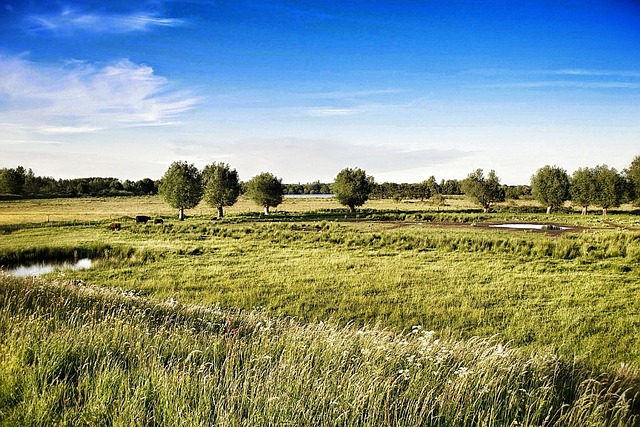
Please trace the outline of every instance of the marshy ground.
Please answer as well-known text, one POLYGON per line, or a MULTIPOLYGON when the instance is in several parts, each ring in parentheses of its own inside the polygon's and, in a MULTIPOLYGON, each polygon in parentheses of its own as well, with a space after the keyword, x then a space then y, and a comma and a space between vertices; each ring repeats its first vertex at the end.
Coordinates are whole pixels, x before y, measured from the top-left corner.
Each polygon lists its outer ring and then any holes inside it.
POLYGON ((524 425, 558 425, 633 425, 637 423, 638 364, 640 360, 640 232, 640 217, 628 207, 603 218, 595 213, 584 217, 567 209, 549 217, 526 202, 500 205, 493 214, 482 214, 460 198, 450 199, 445 207, 416 202, 372 201, 356 214, 349 214, 330 199, 287 199, 271 217, 260 216, 258 208, 243 200, 220 221, 208 207, 197 207, 184 223, 156 198, 60 199, 0 202, 0 264, 7 265, 32 259, 95 256, 92 269, 54 273, 39 279, 3 279, 4 379, 18 372, 32 373, 34 383, 8 383, 0 397, 1 411, 13 421, 37 410, 27 402, 39 389, 45 399, 64 402, 44 418, 51 420, 81 420, 81 413, 102 414, 98 402, 112 409, 115 397, 129 400, 143 392, 155 403, 130 408, 141 419, 175 420, 182 407, 201 423, 211 420, 228 425, 269 425, 301 413, 299 425, 312 425, 315 416, 321 425, 471 425, 511 425, 515 420, 524 425), (30 354, 37 341, 62 364, 93 363, 100 367, 68 375, 59 367, 46 374, 30 354), (105 332, 123 320, 122 334, 162 334, 169 330, 177 342, 148 344, 157 350, 120 349, 118 343, 145 340, 105 332), (189 331, 199 314, 180 325, 181 311, 215 310, 217 318, 209 323, 234 326, 189 331), (514 222, 569 225, 571 230, 545 232, 495 229, 486 225, 514 222), (121 299, 123 292, 143 307, 162 307, 162 315, 139 308, 140 317, 126 317, 121 299), (279 324, 277 338, 255 335, 252 324, 279 324), (172 403, 167 394, 188 373, 189 382, 184 396, 172 403), (130 384, 109 395, 105 389, 94 396, 87 389, 108 382, 130 384), (83 336, 83 323, 105 331, 99 343, 83 336), (135 214, 163 218, 163 224, 135 224, 135 214), (444 371, 437 370, 443 349, 453 352, 444 371), (498 349, 508 349, 507 366, 496 362, 498 349), (446 406, 469 398, 466 412, 446 406), (376 337, 370 344, 362 345, 362 330, 376 337), (202 387, 220 399, 217 403, 205 399, 202 387), (60 397, 43 392, 58 383, 60 397), (400 351, 395 342, 408 341, 411 349, 400 351), (297 383, 282 373, 288 368, 300 379, 297 383), (28 326, 32 321, 43 326, 32 334, 28 326), (118 232, 108 227, 115 220, 123 225, 118 232), (42 295, 61 295, 55 304, 42 295), (154 359, 163 353, 162 372, 154 359), (343 375, 352 376, 354 384, 343 383, 343 375), (262 384, 255 376, 261 359, 261 370, 262 384), (301 359, 284 357, 299 351, 301 359), (226 375, 239 375, 239 384, 226 375), (97 300, 85 291, 101 294, 97 300), (153 372, 145 384, 144 372, 153 372), (227 391, 212 391, 223 384, 227 391))

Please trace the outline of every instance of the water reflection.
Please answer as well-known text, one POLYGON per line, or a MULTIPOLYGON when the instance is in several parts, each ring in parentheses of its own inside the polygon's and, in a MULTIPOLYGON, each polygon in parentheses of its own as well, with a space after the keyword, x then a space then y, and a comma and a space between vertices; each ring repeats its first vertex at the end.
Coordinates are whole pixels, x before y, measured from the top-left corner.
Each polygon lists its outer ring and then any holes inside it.
POLYGON ((566 227, 554 225, 546 224, 535 224, 513 223, 507 224, 495 224, 489 225, 489 227, 500 228, 522 229, 543 230, 568 230, 572 228, 566 227))
POLYGON ((48 261, 36 263, 25 264, 5 270, 8 274, 20 277, 30 277, 50 273, 57 270, 74 270, 87 269, 92 266, 92 260, 88 258, 78 259, 76 262, 54 262, 48 261))

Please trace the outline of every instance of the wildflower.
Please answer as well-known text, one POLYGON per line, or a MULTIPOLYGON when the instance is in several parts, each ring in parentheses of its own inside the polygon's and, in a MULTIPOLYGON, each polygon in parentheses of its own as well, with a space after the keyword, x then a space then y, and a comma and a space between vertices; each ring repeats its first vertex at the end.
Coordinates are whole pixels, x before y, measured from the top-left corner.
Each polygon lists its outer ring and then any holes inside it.
POLYGON ((410 372, 408 369, 398 370, 398 377, 406 381, 410 379, 410 372))
POLYGON ((466 367, 460 367, 454 371, 454 374, 460 377, 461 377, 472 374, 473 372, 466 367))

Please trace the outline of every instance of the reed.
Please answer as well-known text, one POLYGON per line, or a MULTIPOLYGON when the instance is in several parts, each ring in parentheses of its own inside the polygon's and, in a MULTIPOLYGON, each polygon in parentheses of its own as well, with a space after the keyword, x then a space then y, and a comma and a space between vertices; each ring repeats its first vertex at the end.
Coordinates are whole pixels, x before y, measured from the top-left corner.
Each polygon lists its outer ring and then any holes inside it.
POLYGON ((241 311, 153 300, 119 290, 87 286, 65 281, 0 277, 0 422, 4 425, 229 425, 372 426, 377 425, 492 426, 634 426, 640 421, 638 373, 623 366, 609 372, 596 372, 581 363, 544 351, 526 352, 501 343, 496 339, 444 337, 417 327, 402 333, 375 326, 338 325, 332 322, 301 323, 291 318, 272 318, 259 311, 241 311))

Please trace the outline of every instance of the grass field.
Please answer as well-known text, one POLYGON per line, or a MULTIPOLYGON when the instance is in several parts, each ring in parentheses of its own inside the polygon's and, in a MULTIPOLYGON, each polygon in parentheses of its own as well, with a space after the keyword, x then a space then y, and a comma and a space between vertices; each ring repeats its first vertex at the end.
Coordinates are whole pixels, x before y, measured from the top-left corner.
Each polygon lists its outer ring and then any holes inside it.
MULTIPOLYGON (((215 308, 226 316, 235 313, 246 322, 277 322, 283 330, 276 345, 300 352, 303 358, 283 365, 303 369, 304 360, 312 360, 307 380, 327 388, 315 397, 300 383, 295 394, 277 366, 269 365, 268 374, 277 376, 275 396, 302 394, 310 408, 316 400, 344 398, 352 404, 343 421, 323 425, 376 425, 375 420, 388 425, 510 425, 513 420, 525 425, 637 425, 638 401, 632 399, 639 390, 640 339, 640 217, 629 206, 604 218, 596 213, 583 217, 567 209, 548 218, 540 208, 511 203, 496 207, 497 213, 482 214, 460 198, 450 199, 444 208, 420 202, 371 201, 355 214, 348 214, 331 199, 287 199, 270 218, 259 215, 259 209, 244 199, 221 220, 212 220, 215 211, 203 206, 186 213, 192 216, 183 222, 157 198, 70 199, 0 202, 0 264, 5 265, 32 259, 96 256, 93 269, 54 273, 38 282, 42 292, 78 293, 87 288, 119 289, 146 298, 140 304, 159 304, 169 301, 215 308), (296 334, 316 334, 354 346, 356 331, 368 330, 384 343, 407 339, 417 346, 414 330, 459 352, 465 362, 450 364, 448 374, 428 381, 424 377, 398 395, 388 389, 406 367, 381 362, 380 357, 407 358, 392 345, 374 358, 359 356, 356 371, 347 371, 370 391, 340 391, 337 377, 322 384, 320 370, 337 370, 332 359, 344 350, 317 347, 296 334), (508 348, 511 369, 504 380, 488 381, 496 372, 466 365, 489 363, 478 355, 493 354, 497 348, 508 348), (487 223, 514 222, 561 223, 574 227, 572 232, 534 232, 491 229, 487 223), (486 385, 492 396, 458 417, 453 408, 427 410, 445 399, 477 398, 486 385), (512 402, 506 393, 518 374, 532 380, 536 392, 512 402), (482 373, 450 394, 443 391, 461 368, 482 373), (165 224, 135 224, 136 213, 162 217, 165 224), (362 418, 363 404, 382 405, 369 408, 372 418, 362 418), (122 222, 123 230, 113 232, 107 227, 111 221, 122 222), (561 375, 549 375, 549 370, 568 370, 561 375), (406 415, 395 404, 408 406, 406 415), (71 290, 68 283, 83 283, 71 290), (293 317, 292 330, 285 328, 293 317)), ((3 360, 4 376, 9 368, 37 372, 33 366, 17 361, 28 342, 46 341, 47 332, 13 334, 11 323, 29 322, 31 312, 42 323, 64 309, 37 307, 5 313, 2 342, 13 342, 3 360)), ((235 405, 217 412, 195 394, 207 386, 192 371, 209 357, 221 362, 230 358, 228 351, 217 355, 197 353, 200 360, 166 375, 156 372, 160 390, 176 383, 180 369, 188 370, 196 406, 192 415, 202 424, 235 405)), ((240 420, 215 421, 227 425, 266 425, 286 421, 287 413, 266 411, 263 422, 256 422, 255 407, 244 407, 240 420)), ((74 426, 86 400, 50 414, 74 426)), ((3 284, 14 296, 5 296, 4 311, 12 305, 7 301, 33 289, 4 277, 3 284)), ((60 326, 41 327, 71 336, 82 335, 82 325, 65 320, 60 326)), ((245 344, 250 347, 248 358, 274 357, 271 347, 257 357, 254 336, 248 333, 245 344)), ((179 353, 182 339, 192 347, 201 337, 190 333, 168 346, 179 353)), ((140 381, 144 371, 157 369, 146 363, 139 363, 130 375, 140 381)), ((242 392, 268 399, 256 389, 265 385, 244 383, 242 392)), ((21 402, 27 397, 0 397, 0 412, 5 413, 9 401, 21 402)), ((129 318, 126 325, 139 324, 146 330, 156 330, 140 319, 129 318)), ((340 415, 329 407, 321 410, 325 420, 340 415)), ((242 381, 258 381, 243 366, 234 368, 249 376, 242 381)), ((230 345, 219 335, 213 335, 217 348, 230 345)), ((141 390, 119 388, 129 398, 141 390)), ((86 381, 110 381, 92 373, 86 381)), ((159 416, 155 407, 139 416, 159 416)), ((240 405, 242 396, 223 397, 240 405)), ((25 415, 19 403, 10 413, 25 415)), ((313 425, 310 413, 299 425, 313 425)), ((88 316, 82 303, 77 316, 88 316)), ((118 376, 127 374, 117 362, 118 376)), ((298 412, 287 405, 288 417, 298 412)))

